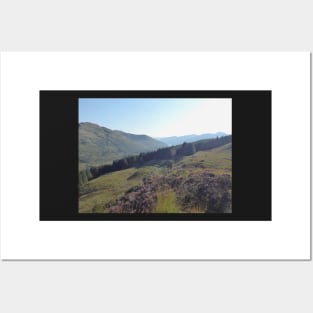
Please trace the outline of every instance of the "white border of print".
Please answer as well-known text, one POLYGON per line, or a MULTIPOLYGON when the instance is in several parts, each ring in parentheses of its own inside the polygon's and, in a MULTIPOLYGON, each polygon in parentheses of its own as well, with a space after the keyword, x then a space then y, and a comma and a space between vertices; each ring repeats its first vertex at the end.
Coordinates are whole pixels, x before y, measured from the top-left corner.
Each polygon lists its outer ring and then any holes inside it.
POLYGON ((273 259, 310 260, 310 54, 306 52, 256 52, 225 52, 221 53, 193 52, 94 52, 3 52, 1 56, 1 258, 6 259, 209 259, 273 259), (272 174, 272 221, 262 222, 205 221, 187 222, 141 222, 125 221, 39 222, 39 90, 272 90, 273 137, 272 174))

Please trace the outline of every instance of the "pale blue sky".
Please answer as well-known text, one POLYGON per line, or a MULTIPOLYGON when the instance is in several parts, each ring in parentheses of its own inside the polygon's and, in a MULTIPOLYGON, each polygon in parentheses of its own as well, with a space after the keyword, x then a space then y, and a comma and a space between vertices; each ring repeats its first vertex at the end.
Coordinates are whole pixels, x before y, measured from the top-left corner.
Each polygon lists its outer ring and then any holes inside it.
POLYGON ((130 133, 137 134, 145 134, 154 137, 178 136, 192 134, 214 133, 220 131, 231 135, 231 99, 188 99, 136 98, 107 98, 103 99, 97 98, 81 98, 79 101, 79 122, 91 122, 108 128, 114 130, 119 130, 130 133))

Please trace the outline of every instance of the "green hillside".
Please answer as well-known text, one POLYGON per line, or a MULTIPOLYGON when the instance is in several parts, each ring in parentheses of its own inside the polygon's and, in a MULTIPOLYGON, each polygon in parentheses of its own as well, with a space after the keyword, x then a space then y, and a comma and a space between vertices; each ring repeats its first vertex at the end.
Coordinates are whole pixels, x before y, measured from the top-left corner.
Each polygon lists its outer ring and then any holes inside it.
POLYGON ((177 157, 170 160, 151 161, 139 166, 113 172, 103 175, 86 183, 79 200, 79 213, 191 213, 231 213, 232 143, 227 144, 205 151, 199 151, 189 156, 177 157))
POLYGON ((166 146, 166 144, 145 135, 136 135, 110 129, 91 123, 79 123, 79 158, 80 168, 89 165, 94 165, 110 163, 114 160, 122 158, 126 156, 138 154, 141 152, 146 152, 155 150, 166 146))

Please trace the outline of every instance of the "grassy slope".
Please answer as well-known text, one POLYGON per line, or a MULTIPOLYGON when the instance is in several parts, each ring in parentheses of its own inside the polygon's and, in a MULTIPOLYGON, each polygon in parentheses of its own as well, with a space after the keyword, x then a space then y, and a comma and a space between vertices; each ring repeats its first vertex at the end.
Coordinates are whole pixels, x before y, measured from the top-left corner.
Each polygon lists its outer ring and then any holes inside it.
POLYGON ((101 127, 95 124, 89 123, 81 123, 79 126, 79 150, 80 168, 83 168, 86 164, 93 165, 110 163, 114 160, 122 158, 129 155, 134 155, 142 152, 146 152, 158 149, 167 145, 145 135, 135 135, 126 133, 119 131, 113 131, 104 127, 101 127))
POLYGON ((156 166, 150 166, 146 167, 143 167, 139 169, 133 168, 107 174, 97 178, 89 182, 88 185, 95 191, 91 193, 80 197, 79 204, 79 213, 88 213, 92 212, 92 208, 96 206, 100 211, 100 206, 123 195, 127 190, 141 183, 142 179, 151 175, 156 175, 161 173, 162 169, 156 166))
POLYGON ((204 169, 204 168, 208 169, 213 173, 217 175, 226 174, 231 174, 232 164, 232 144, 230 143, 223 146, 207 151, 200 151, 190 156, 184 157, 181 161, 176 164, 175 168, 183 168, 187 170, 190 169, 195 170, 194 167, 198 168, 198 170, 204 169))
MULTIPOLYGON (((93 207, 95 212, 103 212, 102 208, 103 204, 122 196, 127 190, 141 183, 144 177, 159 175, 169 170, 165 167, 160 166, 163 162, 140 168, 132 168, 107 174, 89 182, 88 185, 95 191, 87 195, 82 196, 79 201, 79 213, 91 213, 93 207)), ((231 143, 208 151, 200 151, 191 156, 185 157, 175 163, 173 167, 170 171, 174 173, 179 171, 181 175, 187 176, 192 172, 200 172, 208 168, 213 174, 220 175, 226 173, 231 175, 231 143)), ((170 190, 167 192, 158 194, 156 213, 164 213, 164 207, 169 208, 165 213, 178 213, 180 211, 176 203, 175 192, 170 190)))

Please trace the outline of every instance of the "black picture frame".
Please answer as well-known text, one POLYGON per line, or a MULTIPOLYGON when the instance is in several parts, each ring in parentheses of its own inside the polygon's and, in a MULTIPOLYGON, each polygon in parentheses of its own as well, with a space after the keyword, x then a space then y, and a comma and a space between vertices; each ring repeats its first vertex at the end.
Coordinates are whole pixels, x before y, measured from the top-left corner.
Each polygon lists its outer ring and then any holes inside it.
POLYGON ((271 221, 272 215, 272 164, 271 160, 272 152, 272 92, 268 90, 252 91, 245 91, 175 90, 168 91, 162 90, 148 90, 80 91, 43 90, 39 92, 40 118, 40 221, 187 221, 271 221), (218 214, 117 214, 78 213, 78 104, 79 98, 232 98, 232 213, 218 214))

